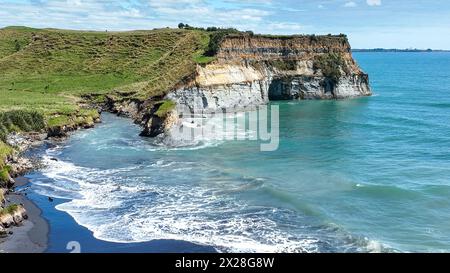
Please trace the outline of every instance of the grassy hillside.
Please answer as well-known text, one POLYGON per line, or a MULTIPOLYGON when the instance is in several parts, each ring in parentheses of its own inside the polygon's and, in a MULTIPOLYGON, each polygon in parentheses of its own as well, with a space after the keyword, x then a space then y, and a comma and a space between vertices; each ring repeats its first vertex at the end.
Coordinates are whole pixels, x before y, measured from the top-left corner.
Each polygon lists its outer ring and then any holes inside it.
MULTIPOLYGON (((15 110, 36 112, 42 115, 46 126, 48 127, 80 123, 87 119, 91 119, 98 113, 94 111, 80 108, 79 103, 81 96, 87 94, 105 94, 111 92, 134 92, 132 96, 142 99, 163 94, 195 71, 196 63, 208 62, 212 58, 203 56, 209 44, 209 33, 201 30, 187 29, 161 29, 149 31, 114 32, 95 32, 48 29, 37 29, 22 27, 7 27, 0 30, 0 113, 22 113, 15 110)), ((0 125, 1 133, 25 130, 9 118, 3 118, 0 125)), ((12 150, 0 141, 0 161, 12 150)))
POLYGON ((137 91, 137 96, 144 98, 162 93, 194 71, 196 60, 202 60, 202 54, 209 41, 209 35, 203 31, 165 29, 149 31, 119 32, 84 32, 47 29, 43 30, 20 27, 9 27, 0 30, 0 89, 1 95, 0 110, 32 107, 47 114, 62 112, 67 113, 76 109, 75 103, 80 95, 88 93, 106 93, 112 90, 137 91))

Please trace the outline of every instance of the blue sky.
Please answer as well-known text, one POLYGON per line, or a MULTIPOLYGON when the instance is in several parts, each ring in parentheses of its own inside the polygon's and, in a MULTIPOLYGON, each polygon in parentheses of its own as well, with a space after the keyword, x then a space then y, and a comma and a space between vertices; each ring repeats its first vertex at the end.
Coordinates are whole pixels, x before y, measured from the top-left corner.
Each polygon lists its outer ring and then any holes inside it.
POLYGON ((349 35, 350 41, 354 48, 370 48, 377 47, 450 49, 450 1, 446 0, 299 0, 151 0, 127 0, 123 1, 89 0, 0 0, 0 27, 12 25, 22 25, 36 27, 46 27, 95 30, 116 30, 149 29, 169 26, 175 28, 180 21, 195 26, 232 26, 242 30, 252 30, 258 33, 288 34, 299 33, 315 33, 319 34, 336 33, 345 33, 349 35))

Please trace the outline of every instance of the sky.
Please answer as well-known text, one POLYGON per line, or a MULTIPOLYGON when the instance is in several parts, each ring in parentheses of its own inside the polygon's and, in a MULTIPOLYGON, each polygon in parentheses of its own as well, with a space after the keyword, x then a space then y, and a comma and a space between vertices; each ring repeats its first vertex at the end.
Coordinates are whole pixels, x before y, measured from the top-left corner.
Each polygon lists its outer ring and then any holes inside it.
POLYGON ((179 22, 201 27, 213 26, 224 27, 233 27, 243 30, 251 30, 256 33, 275 34, 335 34, 344 33, 348 35, 353 48, 393 48, 450 49, 450 0, 444 0, 120 0, 6 0, 0 0, 0 27, 15 25, 44 28, 50 27, 57 28, 87 30, 123 30, 150 29, 164 27, 177 27, 179 22))

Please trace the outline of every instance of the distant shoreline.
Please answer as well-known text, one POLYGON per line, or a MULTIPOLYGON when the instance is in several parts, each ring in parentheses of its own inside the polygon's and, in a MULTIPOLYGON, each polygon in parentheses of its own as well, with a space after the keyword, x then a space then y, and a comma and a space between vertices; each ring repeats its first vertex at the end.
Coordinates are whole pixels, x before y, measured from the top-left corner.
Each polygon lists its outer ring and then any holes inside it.
POLYGON ((422 53, 443 52, 450 52, 450 50, 443 50, 423 49, 390 49, 377 48, 373 49, 352 49, 352 52, 395 52, 395 53, 399 52, 403 52, 422 53))

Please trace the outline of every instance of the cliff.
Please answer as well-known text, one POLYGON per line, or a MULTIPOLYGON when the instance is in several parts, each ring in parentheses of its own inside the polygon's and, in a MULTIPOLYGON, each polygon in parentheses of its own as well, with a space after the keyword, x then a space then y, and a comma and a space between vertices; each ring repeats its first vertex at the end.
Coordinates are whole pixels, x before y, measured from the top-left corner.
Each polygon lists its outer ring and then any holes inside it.
MULTIPOLYGON (((188 83, 168 93, 166 99, 176 102, 178 111, 185 107, 189 108, 191 112, 215 112, 219 110, 238 111, 242 109, 265 104, 270 100, 321 99, 341 99, 371 95, 368 77, 358 66, 351 55, 351 48, 346 36, 256 36, 245 34, 235 34, 224 37, 217 51, 215 62, 197 66, 195 77, 188 83)), ((165 131, 163 120, 158 122, 158 126, 150 119, 145 124, 147 135, 154 136, 165 131), (149 121, 153 130, 147 125, 149 121)))
POLYGON ((297 36, 263 36, 265 35, 255 36, 243 34, 241 35, 230 35, 224 38, 217 54, 218 59, 222 62, 228 62, 232 60, 239 62, 243 60, 290 60, 288 59, 299 60, 304 59, 306 55, 310 54, 337 53, 350 53, 350 46, 345 36, 317 36, 313 35, 297 36))
MULTIPOLYGON (((290 36, 253 35, 232 29, 158 29, 147 31, 113 32, 91 32, 19 27, 0 28, 0 89, 7 99, 0 100, 0 112, 13 110, 36 111, 43 114, 46 130, 49 136, 64 136, 66 132, 81 127, 92 126, 98 118, 98 113, 92 108, 102 104, 105 110, 129 116, 144 127, 143 135, 154 136, 162 133, 176 121, 176 112, 172 110, 188 106, 192 111, 211 112, 225 109, 233 111, 265 104, 270 100, 313 99, 339 99, 371 95, 367 76, 353 60, 348 39, 343 35, 316 36, 312 35, 290 36)), ((1 146, 12 126, 0 126, 1 146)), ((6 150, 0 146, 0 161, 7 156, 6 150)))

